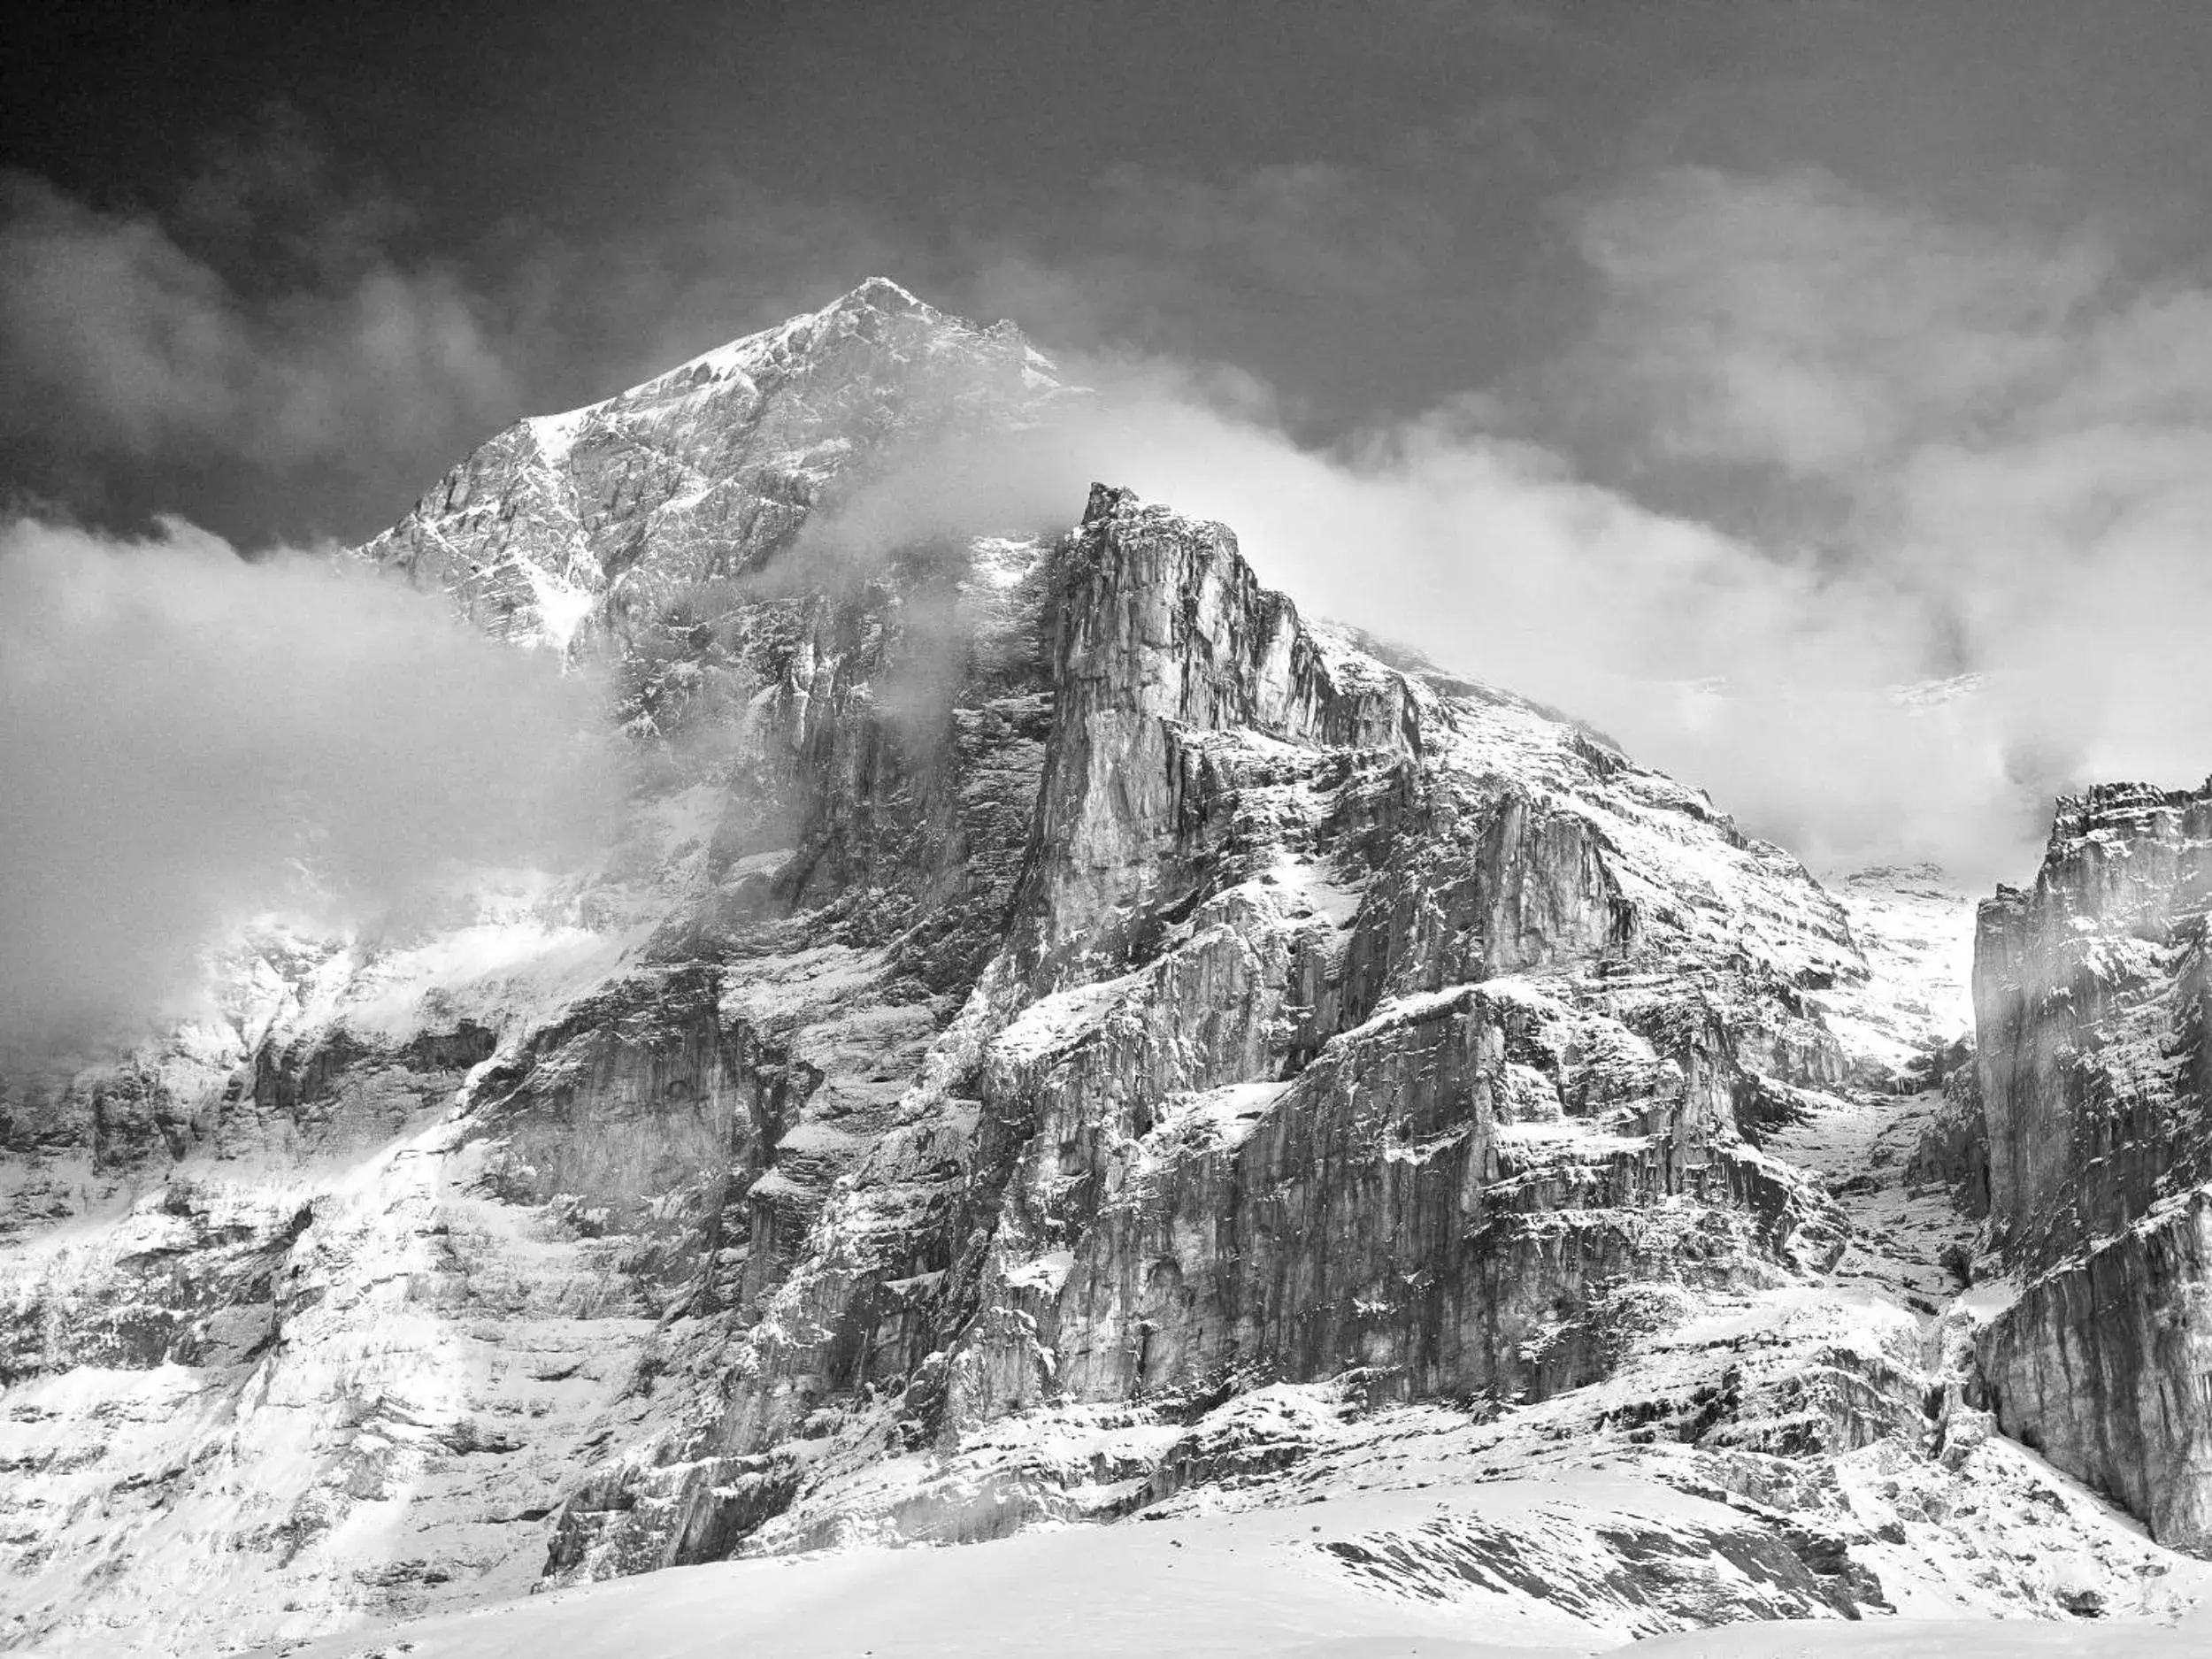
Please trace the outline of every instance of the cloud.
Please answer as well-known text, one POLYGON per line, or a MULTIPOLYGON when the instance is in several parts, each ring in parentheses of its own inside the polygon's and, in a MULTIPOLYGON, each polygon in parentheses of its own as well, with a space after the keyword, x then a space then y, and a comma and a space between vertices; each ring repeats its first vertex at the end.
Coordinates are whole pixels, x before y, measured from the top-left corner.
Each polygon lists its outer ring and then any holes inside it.
MULTIPOLYGON (((1820 494, 1818 557, 1868 595, 1882 645, 1841 655, 1837 693, 1866 684, 1887 659, 1915 676, 1970 669, 1986 676, 1980 694, 1947 718, 1979 775, 1992 753, 2008 783, 2011 830, 2044 817, 2053 790, 2108 777, 2191 783, 2212 769, 2212 676, 2191 636, 2212 590, 2212 282, 2186 266, 2141 274, 2137 240, 2098 223, 1992 204, 1980 219, 1876 197, 1819 173, 1753 177, 1684 168, 1656 175, 1587 212, 1581 242, 1605 286, 1604 305, 1567 383, 1585 401, 1602 383, 1638 418, 1645 465, 1708 459, 1732 469, 1705 497, 1724 517, 1732 493, 1820 494)), ((1970 845, 1974 832, 1956 778, 1939 773, 1900 820, 1925 837, 1970 845)), ((1836 715, 1880 773, 1887 722, 1836 715)), ((1836 792, 1864 789, 1863 775, 1843 772, 1836 792)))
POLYGON ((2067 367, 2069 331, 2103 302, 2114 277, 2113 250, 2087 231, 1969 225, 1874 198, 1819 172, 1755 177, 1683 167, 1647 178, 1590 207, 1577 226, 1579 250, 1604 287, 1605 304, 1577 357, 1586 373, 1575 389, 1591 395, 1601 383, 1632 411, 1652 443, 1674 457, 1769 464, 1798 477, 1835 478, 1887 463, 1915 444, 2001 422, 2021 391, 2045 388, 2067 367))
POLYGON ((390 921, 429 892, 449 862, 572 858, 587 848, 602 807, 608 758, 585 732, 598 706, 588 682, 558 677, 542 657, 503 650, 454 623, 438 602, 365 572, 296 554, 247 563, 224 543, 177 520, 145 541, 121 542, 63 526, 17 519, 0 526, 0 1037, 52 1038, 147 1015, 188 977, 196 956, 226 926, 251 912, 294 907, 334 926, 390 921))
POLYGON ((275 469, 317 463, 376 472, 390 456, 396 433, 419 442, 426 431, 457 443, 512 412, 517 388, 472 296, 454 275, 434 269, 410 273, 374 260, 341 281, 253 297, 183 247, 153 218, 102 213, 21 173, 0 174, 0 371, 15 390, 0 418, 0 437, 30 439, 135 458, 177 456, 275 469))
MULTIPOLYGON (((1729 460, 1794 476, 1810 466, 1847 507, 1843 541, 1780 548, 1690 511, 1662 511, 1508 423, 1509 403, 1474 396, 1321 447, 1300 441, 1263 387, 1156 357, 1066 357, 1063 370, 1099 394, 1035 431, 918 457, 809 540, 841 557, 955 530, 1024 534, 1064 526, 1094 478, 1232 525, 1256 567, 1307 609, 1406 641, 1452 668, 1569 709, 1617 736, 1637 757, 1709 788, 1749 827, 1823 864, 1934 858, 1971 882, 2027 877, 2055 792, 2101 776, 2188 781, 2212 769, 2212 678, 2188 639, 2212 592, 2201 526, 2212 522, 2212 442, 2188 419, 2146 420, 2188 398, 2167 364, 2189 353, 2193 303, 2113 304, 2079 273, 2108 266, 2070 242, 2052 250, 2053 276, 2029 240, 1998 244, 1831 194, 1789 197, 1756 180, 1738 202, 1708 179, 1696 186, 1727 219, 1785 199, 1802 270, 1743 234, 1756 275, 1655 246, 1617 254, 1622 306, 1651 320, 1652 345, 1610 311, 1598 320, 1609 348, 1686 426, 1651 436, 1664 449, 1730 437, 1729 460), (1834 249, 1933 234, 1937 255, 1902 264, 1925 291, 1866 293, 1855 312, 1830 282, 1834 249), (1700 315, 1708 355, 1684 352, 1670 311, 1636 283, 1682 284, 1686 263, 1705 273, 1667 305, 1700 315), (1736 358, 1791 357, 1805 385, 1778 403, 1736 358), (1742 319, 1743 347, 1711 294, 1747 281, 1773 298, 1742 319), (1878 312, 1901 303, 1923 349, 1886 349, 1878 312), (1770 426, 1804 403, 1848 411, 1782 433, 1770 426), (1802 352, 1781 353, 1777 317, 1804 335, 1802 352), (2065 327, 2046 341, 2056 293, 2065 327)), ((1710 228, 1693 217, 1667 233, 1700 250, 1710 228)))

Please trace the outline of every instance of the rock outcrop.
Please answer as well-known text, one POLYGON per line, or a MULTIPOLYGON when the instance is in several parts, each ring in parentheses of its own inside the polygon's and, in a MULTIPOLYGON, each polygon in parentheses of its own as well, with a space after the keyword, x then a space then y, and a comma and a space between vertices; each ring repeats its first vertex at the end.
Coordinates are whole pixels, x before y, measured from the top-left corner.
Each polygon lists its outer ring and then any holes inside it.
POLYGON ((2212 1553, 2212 1043, 2206 1028, 2206 908, 2212 903, 2212 787, 2176 793, 2129 785, 2101 787, 2060 804, 2045 862, 2032 890, 2003 889, 1980 910, 1975 979, 1980 1093, 1986 1121, 1992 1224, 2001 1260, 2025 1281, 2017 1299, 1980 1339, 1982 1371, 2002 1426, 2141 1515, 2163 1542, 2212 1553))

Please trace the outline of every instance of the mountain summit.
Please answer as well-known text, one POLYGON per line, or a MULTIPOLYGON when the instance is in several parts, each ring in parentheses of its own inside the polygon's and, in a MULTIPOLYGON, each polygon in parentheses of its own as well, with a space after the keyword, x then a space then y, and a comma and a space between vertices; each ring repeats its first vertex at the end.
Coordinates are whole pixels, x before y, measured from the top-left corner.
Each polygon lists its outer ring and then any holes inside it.
MULTIPOLYGON (((2032 1064, 1971 1064, 1925 965, 1971 918, 1924 882, 1824 888, 1791 856, 1570 719, 1310 618, 1257 580, 1231 529, 1101 483, 1049 537, 896 535, 859 571, 819 556, 809 526, 918 442, 1041 420, 1069 391, 1010 325, 977 329, 881 280, 583 410, 517 423, 470 457, 362 555, 434 588, 495 635, 608 664, 639 759, 626 826, 588 868, 484 877, 457 912, 404 940, 243 939, 216 989, 223 1023, 72 1080, 58 1102, 0 1115, 11 1220, 0 1274, 13 1310, 0 1443, 11 1637, 50 1652, 165 1651, 309 1636, 683 1564, 1068 1528, 1166 1585, 1186 1528, 1210 1582, 1286 1583, 1349 1632, 1516 1632, 1578 1647, 1739 1620, 1924 1613, 2170 1617, 2208 1580, 2066 1470, 2127 1495, 2170 1542, 2199 1544, 2185 1472, 2138 1493, 2057 1433, 2048 1356, 2082 1338, 2078 1293, 2039 1280, 2008 1325, 2013 1272, 2122 1260, 2088 1233, 2151 1214, 2162 1280, 2124 1333, 2147 1386, 2186 1381, 2185 1194, 2131 1178, 2071 1232, 2031 1222, 2099 1179, 2038 1156, 2027 1182, 1993 1137, 2037 1133, 2032 1064)), ((2161 896, 2154 962, 2118 933, 2070 970, 2079 987, 2119 963, 2185 1034, 2201 953, 2161 896)), ((2070 876, 1984 914, 1985 951, 2038 961, 2106 855, 2054 851, 2070 876)), ((2110 1011, 1981 977, 2009 1032, 2110 1011)), ((2194 800, 2096 823, 2170 851, 2200 834, 2194 800)), ((774 1645, 768 1606, 733 1579, 719 1631, 774 1645)), ((508 1612, 404 1638, 449 1653, 532 1616, 508 1612)), ((978 1568, 937 1556, 950 1595, 978 1568)))
POLYGON ((945 438, 1033 420, 1064 391, 1052 366, 1009 322, 981 328, 933 309, 889 280, 872 277, 826 308, 715 349, 596 404, 518 422, 453 469, 397 526, 361 549, 362 556, 452 595, 479 627, 518 642, 589 649, 591 641, 689 585, 755 569, 796 530, 827 487, 857 459, 885 459, 901 437, 945 438))

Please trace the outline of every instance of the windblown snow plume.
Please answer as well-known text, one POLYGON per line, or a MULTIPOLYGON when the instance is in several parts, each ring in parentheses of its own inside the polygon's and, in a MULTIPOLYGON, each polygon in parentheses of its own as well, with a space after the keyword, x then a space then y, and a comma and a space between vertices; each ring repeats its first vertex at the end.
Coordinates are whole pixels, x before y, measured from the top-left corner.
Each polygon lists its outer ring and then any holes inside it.
POLYGON ((365 573, 296 554, 249 563, 219 539, 174 520, 147 541, 121 542, 35 520, 0 526, 0 1037, 48 1039, 151 1011, 227 920, 287 903, 334 924, 390 919, 455 861, 524 862, 583 845, 603 798, 588 683, 560 677, 550 661, 499 649, 453 623, 437 601, 365 573))

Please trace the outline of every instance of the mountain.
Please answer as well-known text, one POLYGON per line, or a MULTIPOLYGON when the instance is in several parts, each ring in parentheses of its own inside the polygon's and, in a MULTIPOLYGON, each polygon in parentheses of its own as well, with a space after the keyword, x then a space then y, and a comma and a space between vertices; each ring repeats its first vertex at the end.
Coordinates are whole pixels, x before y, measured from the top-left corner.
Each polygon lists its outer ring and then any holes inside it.
POLYGON ((1993 1243, 2023 1288, 1979 1338, 1978 1359, 1986 1401, 2005 1429, 2147 1520, 2162 1542, 2212 1554, 2212 1061, 2207 1026, 2206 910, 2212 902, 2212 785, 2183 792, 2120 784, 2060 803, 2045 860, 2032 890, 2003 889, 1980 910, 1974 992, 1981 1041, 1978 1067, 1993 1243))
MULTIPOLYGON (((1744 1619, 1977 1614, 2171 1618, 2208 1582, 2084 1480, 2193 1543, 2078 1440, 2012 1367, 2083 1340, 2024 1222, 2094 1182, 2032 1067, 1993 1071, 1998 908, 1983 913, 1973 1063, 1945 964, 1973 918, 1927 872, 1866 872, 1836 888, 1573 719, 1301 613, 1259 581, 1231 530, 1100 484, 1056 526, 882 519, 942 448, 1047 425, 1082 398, 1007 325, 977 329, 881 280, 588 409, 520 423, 486 443, 360 556, 440 592, 488 632, 603 674, 636 762, 626 825, 588 869, 482 875, 410 935, 238 940, 204 1023, 140 1052, 0 1097, 8 1341, 0 1366, 6 1641, 45 1652, 200 1651, 344 1632, 657 1569, 833 1549, 862 1576, 777 1579, 834 1599, 903 1547, 1077 1527, 1048 1558, 1151 1564, 1184 1535, 1220 1583, 1242 1544, 1256 1599, 1309 1581, 1326 1632, 1498 1631, 1570 1650, 1744 1619)), ((2119 1335, 2146 1378, 2183 1378, 2161 1342, 2190 1280, 2119 1335)), ((2049 1244, 2069 1263, 2135 1200, 2049 1244)), ((964 1551, 943 1585, 1005 1571, 964 1551)), ((2034 1019, 2091 1018, 2037 991, 2034 1019)), ((2112 1453, 2153 1471, 2166 1440, 2112 1453)))
POLYGON ((982 330, 929 308, 897 285, 875 278, 822 311, 719 348, 598 404, 516 423, 459 465, 395 527, 361 549, 364 556, 449 593, 470 620, 500 638, 566 648, 613 635, 625 643, 714 581, 755 572, 794 536, 832 480, 889 463, 902 440, 934 442, 1029 424, 1071 395, 1010 323, 982 330))

